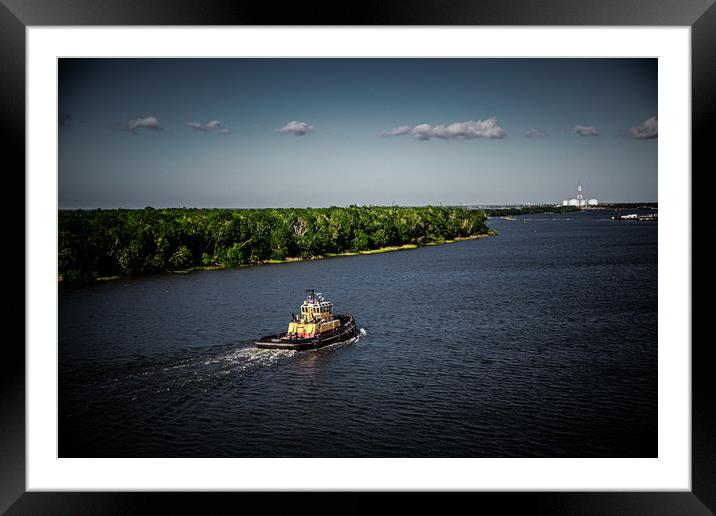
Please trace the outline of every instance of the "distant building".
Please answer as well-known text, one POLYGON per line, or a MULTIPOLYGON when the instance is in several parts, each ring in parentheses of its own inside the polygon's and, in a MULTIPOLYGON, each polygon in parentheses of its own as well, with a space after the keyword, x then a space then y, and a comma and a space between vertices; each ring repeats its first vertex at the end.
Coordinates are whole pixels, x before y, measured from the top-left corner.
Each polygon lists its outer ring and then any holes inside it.
POLYGON ((597 199, 593 198, 588 200, 585 199, 583 193, 583 189, 580 181, 577 186, 577 193, 575 198, 570 199, 561 201, 563 206, 573 206, 577 207, 596 206, 599 204, 597 199))

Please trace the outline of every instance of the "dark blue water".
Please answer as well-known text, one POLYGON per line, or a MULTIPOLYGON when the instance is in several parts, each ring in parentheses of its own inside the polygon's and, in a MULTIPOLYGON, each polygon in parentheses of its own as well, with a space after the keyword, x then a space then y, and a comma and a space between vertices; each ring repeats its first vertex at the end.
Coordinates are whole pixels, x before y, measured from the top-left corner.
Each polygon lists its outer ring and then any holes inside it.
POLYGON ((59 456, 186 457, 350 456, 577 457, 653 457, 657 455, 657 223, 609 221, 610 212, 598 211, 573 214, 518 217, 517 221, 490 219, 500 236, 399 252, 179 275, 167 275, 59 289, 59 456), (253 339, 284 329, 301 302, 305 288, 315 288, 335 303, 338 310, 352 313, 366 333, 358 341, 316 351, 300 352, 254 349, 253 339))

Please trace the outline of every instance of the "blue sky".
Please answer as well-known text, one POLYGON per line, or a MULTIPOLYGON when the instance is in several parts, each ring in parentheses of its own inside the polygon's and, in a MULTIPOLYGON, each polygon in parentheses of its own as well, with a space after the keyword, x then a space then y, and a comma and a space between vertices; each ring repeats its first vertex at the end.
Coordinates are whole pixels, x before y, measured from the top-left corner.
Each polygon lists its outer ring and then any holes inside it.
POLYGON ((580 179, 587 195, 606 202, 657 201, 657 59, 61 59, 59 69, 59 208, 166 207, 293 207, 363 204, 489 204, 560 201, 572 196, 580 179))

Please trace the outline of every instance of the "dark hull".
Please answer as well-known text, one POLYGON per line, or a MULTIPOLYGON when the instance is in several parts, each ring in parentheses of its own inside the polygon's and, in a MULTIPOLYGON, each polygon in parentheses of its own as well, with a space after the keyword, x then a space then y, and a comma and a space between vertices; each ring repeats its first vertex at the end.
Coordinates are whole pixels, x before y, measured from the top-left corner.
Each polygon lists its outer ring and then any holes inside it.
POLYGON ((261 348, 302 350, 315 349, 342 342, 353 338, 357 333, 355 322, 353 316, 348 314, 344 314, 337 316, 341 323, 337 331, 322 335, 318 337, 304 338, 288 338, 286 333, 282 333, 263 337, 256 341, 256 347, 261 348))

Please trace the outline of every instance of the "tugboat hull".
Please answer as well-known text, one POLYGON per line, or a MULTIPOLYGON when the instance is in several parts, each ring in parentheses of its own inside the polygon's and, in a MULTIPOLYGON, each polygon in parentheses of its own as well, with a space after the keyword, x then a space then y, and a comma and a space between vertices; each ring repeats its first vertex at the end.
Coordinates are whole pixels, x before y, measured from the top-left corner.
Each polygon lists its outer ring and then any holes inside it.
POLYGON ((354 319, 352 315, 346 314, 337 316, 341 323, 337 330, 314 337, 302 338, 289 337, 287 333, 282 333, 263 337, 255 342, 258 348, 303 350, 316 349, 348 340, 356 336, 357 331, 354 319))

